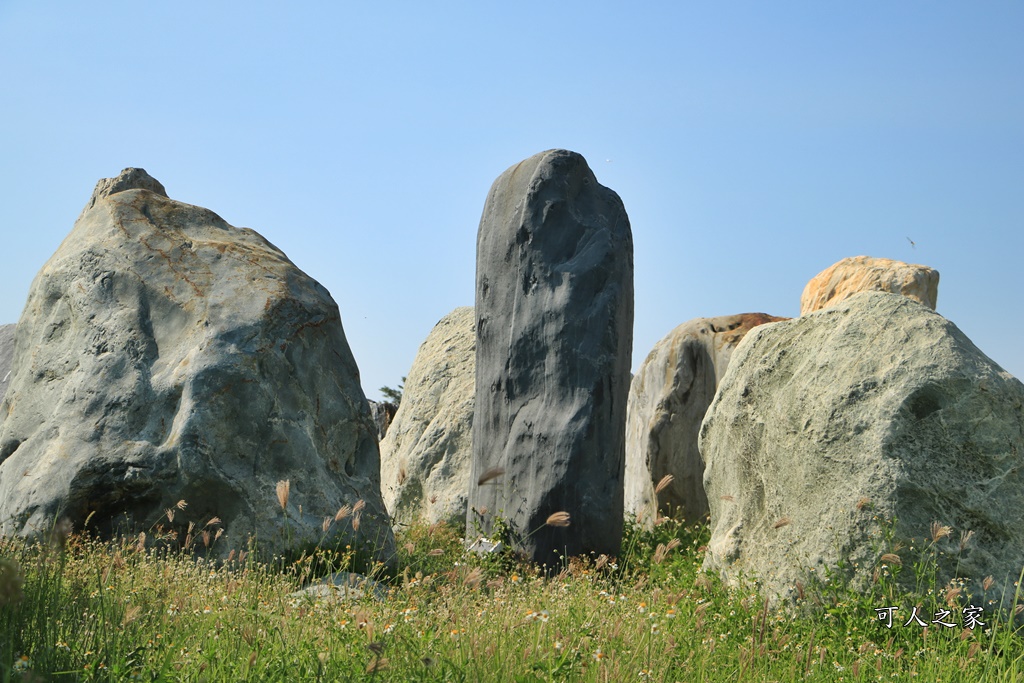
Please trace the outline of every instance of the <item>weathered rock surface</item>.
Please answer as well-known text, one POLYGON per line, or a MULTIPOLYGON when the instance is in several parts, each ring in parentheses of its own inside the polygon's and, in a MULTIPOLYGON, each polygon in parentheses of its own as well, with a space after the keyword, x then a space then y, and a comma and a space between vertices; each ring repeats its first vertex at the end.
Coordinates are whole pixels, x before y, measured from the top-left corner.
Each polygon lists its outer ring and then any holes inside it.
POLYGON ((810 586, 808 569, 836 568, 842 558, 854 582, 867 586, 883 552, 901 552, 905 567, 911 566, 910 547, 921 548, 933 522, 952 527, 952 535, 938 542, 940 583, 955 575, 975 580, 970 589, 980 595, 979 582, 990 574, 996 581, 988 596, 1014 593, 1013 583, 1024 565, 1024 386, 981 352, 952 322, 903 296, 870 292, 858 294, 828 309, 751 331, 737 349, 702 426, 699 445, 706 464, 704 481, 711 508, 712 534, 704 566, 734 585, 743 577, 759 582, 769 595, 790 596, 798 580, 810 586), (897 551, 880 543, 880 521, 899 520, 893 532, 905 549, 897 551), (975 533, 960 553, 960 533, 975 533))
POLYGON ((734 350, 750 329, 761 324, 786 320, 761 313, 745 313, 737 315, 695 319, 679 325, 655 345, 631 382, 627 410, 625 484, 625 510, 646 526, 652 526, 660 510, 672 514, 679 512, 688 520, 700 521, 710 512, 703 486, 703 463, 697 445, 700 426, 734 350), (655 497, 655 486, 668 474, 674 479, 655 497))
POLYGON ((368 402, 370 410, 371 418, 376 428, 377 436, 379 441, 383 440, 397 411, 397 407, 394 403, 386 402, 378 402, 370 400, 368 402))
POLYGON ((421 520, 432 524, 439 521, 455 523, 464 521, 466 516, 472 451, 472 430, 475 399, 475 315, 472 307, 460 307, 438 322, 421 346, 405 380, 402 400, 394 420, 381 446, 381 482, 384 501, 394 520, 401 525, 421 520))
POLYGON ((478 522, 487 534, 496 515, 508 521, 522 553, 541 563, 558 562, 557 554, 618 553, 621 543, 623 512, 624 434, 632 339, 633 299, 632 241, 628 218, 619 196, 599 184, 582 156, 564 149, 540 153, 508 169, 495 181, 488 195, 478 233, 476 309, 477 338, 475 415, 467 533, 474 536, 478 522), (572 520, 569 528, 544 526, 549 514, 568 511, 572 520), (479 480, 496 467, 505 472, 479 485, 479 480))
POLYGON ((0 325, 0 399, 2 399, 6 392, 12 370, 12 366, 16 328, 16 324, 0 325))
POLYGON ((368 408, 335 302, 324 288, 292 264, 283 253, 252 230, 233 228, 209 210, 170 200, 159 184, 140 169, 128 169, 117 178, 101 181, 74 228, 34 280, 18 329, 18 344, 9 389, 0 407, 0 531, 6 534, 45 531, 60 514, 79 524, 93 511, 92 523, 102 530, 203 525, 216 514, 225 531, 214 547, 215 556, 243 548, 254 535, 260 552, 268 555, 320 540, 374 544, 378 558, 392 557, 394 540, 379 491, 379 455, 368 408), (324 518, 359 500, 365 501, 356 535, 351 516, 323 531, 324 518), (275 483, 291 481, 286 513, 280 507, 275 483), (181 499, 189 504, 169 523, 162 512, 181 499))
POLYGON ((939 272, 929 267, 882 258, 859 256, 843 259, 812 278, 805 287, 801 299, 801 315, 832 306, 859 292, 868 291, 878 291, 900 294, 925 305, 932 309, 936 308, 939 272))

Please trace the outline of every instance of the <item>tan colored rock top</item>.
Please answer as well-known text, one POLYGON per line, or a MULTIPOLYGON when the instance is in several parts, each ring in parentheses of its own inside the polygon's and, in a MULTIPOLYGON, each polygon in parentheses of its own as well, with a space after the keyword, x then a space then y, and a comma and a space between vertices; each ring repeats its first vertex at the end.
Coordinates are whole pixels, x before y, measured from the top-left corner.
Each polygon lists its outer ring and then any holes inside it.
POLYGON ((805 287, 801 299, 801 315, 833 306, 856 293, 866 291, 879 291, 904 295, 934 310, 936 306, 939 272, 929 267, 889 259, 857 256, 843 259, 812 278, 805 287))

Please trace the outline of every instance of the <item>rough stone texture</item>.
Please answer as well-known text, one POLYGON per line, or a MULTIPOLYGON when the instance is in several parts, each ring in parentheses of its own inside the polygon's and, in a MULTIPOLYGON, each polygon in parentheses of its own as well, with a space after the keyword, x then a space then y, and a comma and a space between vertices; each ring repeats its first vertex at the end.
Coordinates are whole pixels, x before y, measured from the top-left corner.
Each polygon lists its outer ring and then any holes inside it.
POLYGON ((476 310, 477 335, 476 396, 467 534, 474 536, 478 521, 484 533, 490 532, 494 514, 508 521, 519 550, 534 561, 550 564, 559 560, 555 553, 572 555, 590 552, 615 554, 620 550, 623 518, 624 431, 630 371, 633 311, 633 270, 632 241, 628 218, 618 195, 599 184, 581 155, 563 150, 552 150, 534 156, 510 168, 492 184, 478 232, 476 310), (568 529, 544 526, 549 515, 557 511, 569 512, 572 522, 568 529), (479 485, 480 477, 493 468, 503 468, 504 474, 479 485))
POLYGON ((939 272, 924 265, 909 264, 889 259, 858 256, 843 259, 817 275, 808 282, 801 297, 801 315, 832 306, 859 292, 868 291, 878 291, 900 294, 925 305, 934 310, 936 306, 939 272))
POLYGON ((734 350, 750 329, 761 324, 786 320, 761 313, 746 313, 737 315, 694 319, 678 326, 656 344, 631 382, 627 411, 625 483, 625 510, 645 526, 652 526, 660 510, 667 514, 681 513, 687 520, 700 521, 708 514, 709 508, 703 485, 703 463, 697 445, 700 426, 734 350), (655 498, 655 486, 668 474, 675 478, 655 498))
POLYGON ((0 399, 4 398, 12 372, 12 365, 14 349, 16 324, 0 325, 0 399))
POLYGON ((378 402, 370 400, 368 402, 370 410, 371 418, 376 428, 377 436, 379 441, 383 440, 397 411, 397 407, 394 403, 388 402, 378 402))
POLYGON ((201 528, 214 514, 223 520, 224 536, 214 545, 215 556, 243 548, 254 534, 261 554, 269 555, 319 540, 353 542, 352 516, 323 533, 322 520, 343 505, 365 500, 356 543, 374 543, 378 558, 392 557, 394 540, 379 491, 379 454, 368 407, 335 303, 325 289, 291 263, 284 254, 252 230, 233 228, 209 210, 169 200, 159 184, 140 169, 127 169, 119 178, 101 181, 74 228, 34 280, 18 329, 18 341, 9 391, 0 406, 0 532, 28 534, 47 529, 60 514, 79 524, 93 511, 92 524, 103 531, 152 528, 179 499, 189 507, 175 515, 173 527, 196 521, 201 528), (274 484, 290 480, 287 520, 279 505, 274 484))
POLYGON ((987 357, 949 320, 902 296, 867 291, 825 310, 751 331, 736 350, 701 429, 700 446, 706 465, 704 481, 711 508, 712 534, 704 566, 736 585, 742 576, 759 582, 769 596, 791 597, 796 580, 809 585, 808 567, 820 577, 843 558, 855 584, 867 585, 882 553, 893 549, 879 543, 879 520, 898 519, 894 537, 903 544, 904 567, 911 564, 910 546, 921 548, 933 522, 953 527, 952 536, 941 540, 940 584, 955 575, 979 581, 991 574, 996 582, 989 595, 999 596, 1005 586, 1012 597, 1024 554, 1024 386, 987 357), (976 532, 962 554, 957 551, 961 532, 976 532))
POLYGON ((441 521, 457 523, 465 520, 470 477, 473 413, 475 401, 475 318, 473 307, 460 307, 438 322, 421 346, 405 381, 402 400, 394 421, 381 446, 381 476, 384 501, 394 520, 401 525, 421 520, 430 523, 441 521))

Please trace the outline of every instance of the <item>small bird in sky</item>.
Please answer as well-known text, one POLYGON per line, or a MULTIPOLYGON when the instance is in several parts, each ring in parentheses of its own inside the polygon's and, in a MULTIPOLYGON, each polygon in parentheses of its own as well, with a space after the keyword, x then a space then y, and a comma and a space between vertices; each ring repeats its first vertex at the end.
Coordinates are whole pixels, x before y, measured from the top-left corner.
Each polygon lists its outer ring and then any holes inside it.
POLYGON ((915 242, 908 237, 906 237, 912 248, 916 248, 916 246, 915 242))

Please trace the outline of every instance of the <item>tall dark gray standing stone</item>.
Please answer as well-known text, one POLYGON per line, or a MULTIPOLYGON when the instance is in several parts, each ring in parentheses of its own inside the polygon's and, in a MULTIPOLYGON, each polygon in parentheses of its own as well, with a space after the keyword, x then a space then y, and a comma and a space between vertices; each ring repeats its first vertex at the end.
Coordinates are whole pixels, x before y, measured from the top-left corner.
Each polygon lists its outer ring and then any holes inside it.
POLYGON ((633 313, 633 261, 631 229, 619 195, 599 184, 581 154, 553 149, 534 156, 508 169, 492 184, 478 232, 476 294, 476 404, 467 534, 490 533, 495 516, 507 521, 519 551, 538 562, 552 564, 562 555, 619 552, 622 538, 625 417, 630 378, 633 313), (545 526, 548 516, 561 510, 571 515, 570 527, 545 526))

